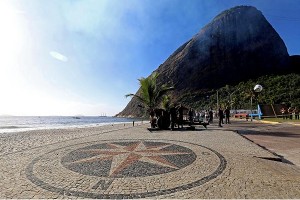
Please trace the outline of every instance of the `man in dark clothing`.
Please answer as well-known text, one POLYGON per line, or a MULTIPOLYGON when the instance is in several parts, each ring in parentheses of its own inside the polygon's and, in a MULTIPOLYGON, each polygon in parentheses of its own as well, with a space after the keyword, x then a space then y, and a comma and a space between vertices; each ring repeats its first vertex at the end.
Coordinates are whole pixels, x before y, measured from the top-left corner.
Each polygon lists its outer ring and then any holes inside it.
POLYGON ((183 111, 184 109, 182 105, 180 104, 178 108, 179 117, 178 122, 178 129, 179 127, 180 125, 182 129, 183 127, 183 111))
POLYGON ((172 106, 170 110, 171 120, 171 130, 174 130, 175 123, 177 123, 177 111, 175 106, 172 106))
POLYGON ((210 109, 209 114, 209 123, 213 123, 213 113, 212 109, 210 109))
POLYGON ((295 115, 295 119, 298 120, 299 120, 299 111, 298 107, 295 107, 294 111, 295 115))
POLYGON ((220 107, 218 111, 219 123, 219 127, 222 127, 222 125, 221 125, 224 115, 222 108, 220 107))
POLYGON ((227 106, 224 112, 225 112, 225 122, 226 124, 230 124, 229 117, 230 119, 230 111, 228 107, 227 106))
POLYGON ((193 125, 193 120, 194 112, 192 108, 191 107, 188 113, 189 117, 190 126, 193 125))

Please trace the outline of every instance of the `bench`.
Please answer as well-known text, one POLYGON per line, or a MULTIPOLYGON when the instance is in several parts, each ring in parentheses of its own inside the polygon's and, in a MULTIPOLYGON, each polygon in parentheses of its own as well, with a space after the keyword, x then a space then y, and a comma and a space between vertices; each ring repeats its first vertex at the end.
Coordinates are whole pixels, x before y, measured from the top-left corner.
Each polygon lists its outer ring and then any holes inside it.
POLYGON ((236 113, 238 114, 234 114, 234 118, 240 118, 240 119, 244 118, 248 120, 249 116, 247 113, 236 113))
POLYGON ((186 120, 184 120, 183 123, 184 125, 188 125, 192 126, 193 125, 201 125, 206 129, 207 129, 207 125, 209 125, 209 122, 198 121, 194 121, 192 122, 194 123, 190 124, 190 121, 186 120))

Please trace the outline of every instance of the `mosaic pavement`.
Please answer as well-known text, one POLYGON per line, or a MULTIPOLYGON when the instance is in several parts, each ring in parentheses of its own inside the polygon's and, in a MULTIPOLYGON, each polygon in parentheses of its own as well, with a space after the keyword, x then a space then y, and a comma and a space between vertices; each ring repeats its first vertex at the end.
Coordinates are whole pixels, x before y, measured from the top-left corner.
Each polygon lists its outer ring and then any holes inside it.
POLYGON ((213 150, 203 146, 195 144, 175 141, 161 140, 115 140, 111 141, 98 141, 94 144, 86 143, 69 146, 49 152, 34 159, 29 165, 26 170, 27 177, 31 182, 44 189, 61 194, 90 198, 142 198, 177 192, 199 186, 221 174, 226 166, 226 160, 221 154, 213 150), (78 187, 80 182, 85 183, 78 187), (118 188, 119 193, 113 189, 118 188), (162 184, 164 189, 161 190, 162 184))
POLYGON ((1 156, 0 169, 4 172, 0 176, 0 198, 101 198, 110 199, 133 198, 238 198, 273 197, 300 197, 299 187, 300 179, 300 170, 296 168, 291 170, 287 165, 280 164, 278 169, 271 171, 270 166, 274 167, 274 162, 257 159, 259 157, 272 157, 273 155, 241 137, 235 133, 217 130, 205 130, 178 132, 165 131, 156 133, 149 133, 145 127, 134 127, 98 134, 96 133, 88 137, 79 138, 28 149, 15 153, 1 156), (292 182, 290 176, 283 177, 276 171, 288 168, 294 179, 292 182), (271 180, 269 184, 277 183, 267 193, 264 184, 267 179, 271 180), (277 188, 289 188, 286 196, 279 196, 283 193, 277 188), (268 167, 268 175, 264 170, 268 167), (231 141, 234 145, 228 145, 231 141), (256 183, 257 177, 260 182, 256 183))

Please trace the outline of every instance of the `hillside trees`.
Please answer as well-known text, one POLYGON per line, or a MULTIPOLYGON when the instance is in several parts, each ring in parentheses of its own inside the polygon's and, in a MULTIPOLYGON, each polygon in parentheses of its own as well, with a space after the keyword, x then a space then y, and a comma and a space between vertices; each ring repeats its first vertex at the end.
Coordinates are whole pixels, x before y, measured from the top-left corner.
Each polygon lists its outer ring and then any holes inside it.
POLYGON ((257 103, 264 104, 286 104, 289 106, 300 106, 300 74, 288 74, 286 75, 270 75, 259 77, 259 78, 242 82, 236 85, 226 85, 223 87, 216 89, 185 94, 181 98, 182 103, 188 106, 192 107, 196 109, 205 109, 212 108, 216 109, 217 101, 217 90, 219 95, 219 104, 223 107, 229 106, 233 109, 250 109, 250 100, 252 95, 253 101, 253 108, 256 108, 257 103), (263 89, 261 93, 257 94, 253 93, 253 87, 257 84, 263 85, 263 89))

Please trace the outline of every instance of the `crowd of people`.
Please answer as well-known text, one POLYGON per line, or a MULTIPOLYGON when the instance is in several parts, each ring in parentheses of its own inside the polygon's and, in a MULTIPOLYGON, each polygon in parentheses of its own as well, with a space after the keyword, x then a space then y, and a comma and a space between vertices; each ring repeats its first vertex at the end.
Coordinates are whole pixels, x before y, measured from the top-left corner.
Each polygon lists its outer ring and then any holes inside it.
MULTIPOLYGON (((192 125, 195 123, 205 123, 209 124, 214 122, 214 118, 218 119, 219 127, 222 127, 222 124, 224 124, 224 118, 225 120, 225 124, 230 124, 230 110, 227 106, 225 110, 224 111, 221 107, 216 111, 212 109, 213 108, 206 110, 194 110, 193 108, 189 108, 189 109, 180 104, 178 105, 171 106, 171 107, 167 115, 170 119, 171 130, 172 130, 176 127, 180 128, 184 128, 183 127, 184 122, 188 121, 189 124, 192 125)), ((157 122, 160 116, 162 115, 157 115, 153 109, 150 113, 150 117, 151 127, 154 128, 157 126, 157 122)))
POLYGON ((290 107, 287 109, 284 107, 282 107, 281 110, 282 118, 284 119, 288 119, 292 120, 293 119, 293 115, 295 120, 299 120, 299 113, 300 111, 298 107, 290 107))
MULTIPOLYGON (((162 110, 164 109, 152 110, 150 112, 150 117, 151 127, 154 128, 159 127, 159 128, 163 127, 163 129, 168 129, 170 125, 173 131, 175 127, 179 128, 183 128, 184 123, 188 123, 191 126, 196 123, 205 123, 209 124, 214 122, 214 118, 218 119, 218 126, 222 128, 222 124, 230 124, 230 110, 227 106, 223 111, 222 107, 219 107, 218 110, 214 110, 211 108, 207 110, 195 110, 191 108, 184 107, 184 106, 180 104, 178 105, 173 105, 168 111, 162 110), (224 121, 225 118, 225 123, 224 121)), ((292 119, 299 120, 299 107, 291 107, 287 108, 283 106, 280 111, 282 115, 283 119, 292 119)))

